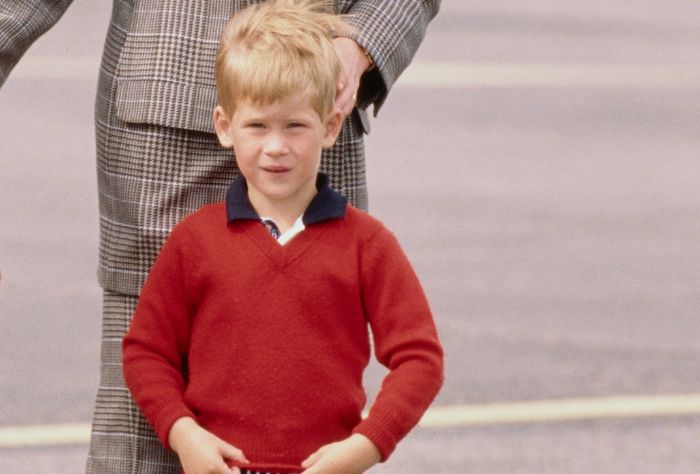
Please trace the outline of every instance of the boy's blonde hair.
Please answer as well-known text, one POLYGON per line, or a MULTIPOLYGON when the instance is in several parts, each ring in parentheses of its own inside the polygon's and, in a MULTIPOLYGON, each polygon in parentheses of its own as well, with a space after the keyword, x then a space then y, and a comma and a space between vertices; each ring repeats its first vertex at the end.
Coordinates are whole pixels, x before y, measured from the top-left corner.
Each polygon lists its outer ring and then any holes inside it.
POLYGON ((342 66, 332 43, 333 36, 350 28, 339 16, 333 13, 333 8, 327 1, 311 0, 271 0, 250 6, 237 14, 226 24, 222 34, 216 61, 215 75, 220 104, 229 117, 233 114, 239 101, 248 100, 255 104, 266 105, 303 93, 323 121, 333 108, 337 84, 342 66))

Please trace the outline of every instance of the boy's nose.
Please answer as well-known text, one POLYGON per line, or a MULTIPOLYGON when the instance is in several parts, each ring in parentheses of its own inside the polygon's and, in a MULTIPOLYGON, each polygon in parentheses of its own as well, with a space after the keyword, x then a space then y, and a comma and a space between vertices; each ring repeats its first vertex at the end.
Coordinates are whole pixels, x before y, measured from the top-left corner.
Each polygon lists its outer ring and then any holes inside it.
POLYGON ((283 137, 279 134, 275 133, 271 133, 267 138, 264 145, 264 151, 267 155, 274 156, 279 156, 283 155, 287 153, 287 147, 286 142, 283 137))

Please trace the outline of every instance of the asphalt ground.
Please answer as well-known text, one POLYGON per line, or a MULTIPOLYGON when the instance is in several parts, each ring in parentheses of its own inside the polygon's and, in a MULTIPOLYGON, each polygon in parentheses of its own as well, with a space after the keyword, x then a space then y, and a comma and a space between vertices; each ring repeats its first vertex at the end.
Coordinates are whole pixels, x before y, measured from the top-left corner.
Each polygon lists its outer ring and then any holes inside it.
MULTIPOLYGON (((700 463, 698 411, 654 416, 605 415, 519 422, 506 416, 501 421, 480 426, 460 417, 459 407, 518 402, 555 400, 657 397, 700 393, 700 266, 700 164, 696 158, 700 147, 700 5, 688 1, 564 2, 556 1, 486 2, 446 0, 412 66, 396 86, 373 126, 367 145, 371 211, 395 231, 425 285, 447 353, 447 380, 435 405, 455 415, 452 427, 427 424, 415 430, 400 446, 390 461, 371 472, 518 473, 695 473, 700 463)), ((97 65, 109 13, 107 3, 76 0, 64 19, 32 48, 0 92, 0 342, 0 430, 48 424, 59 431, 70 423, 89 423, 98 380, 100 292, 95 279, 98 234, 92 113, 97 65)), ((9 443, 0 449, 0 473, 81 472, 87 444, 56 442, 37 447, 9 443)), ((382 371, 373 365, 368 376, 369 394, 375 393, 382 371)))

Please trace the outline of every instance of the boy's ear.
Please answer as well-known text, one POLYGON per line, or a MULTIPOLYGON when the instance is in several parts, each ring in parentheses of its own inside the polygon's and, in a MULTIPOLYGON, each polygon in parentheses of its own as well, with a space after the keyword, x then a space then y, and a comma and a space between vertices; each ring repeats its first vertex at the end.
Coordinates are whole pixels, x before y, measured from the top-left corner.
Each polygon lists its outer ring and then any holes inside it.
POLYGON ((331 148, 334 144, 340 132, 344 118, 342 111, 338 108, 335 108, 327 117, 325 124, 325 135, 323 141, 323 148, 326 149, 331 148))
POLYGON ((214 109, 213 116, 214 127, 220 144, 225 148, 233 148, 233 142, 230 135, 231 127, 231 121, 221 105, 219 105, 214 109))

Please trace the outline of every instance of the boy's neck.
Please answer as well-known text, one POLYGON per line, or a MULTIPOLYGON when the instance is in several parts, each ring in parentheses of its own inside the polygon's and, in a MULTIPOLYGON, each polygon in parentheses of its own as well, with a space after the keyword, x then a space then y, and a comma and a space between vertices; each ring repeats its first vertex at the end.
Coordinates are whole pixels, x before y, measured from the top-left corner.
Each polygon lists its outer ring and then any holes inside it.
POLYGON ((291 228, 297 219, 302 216, 317 193, 315 186, 307 193, 295 199, 288 199, 276 201, 268 199, 248 189, 248 198, 251 204, 259 216, 272 219, 282 233, 291 228))

